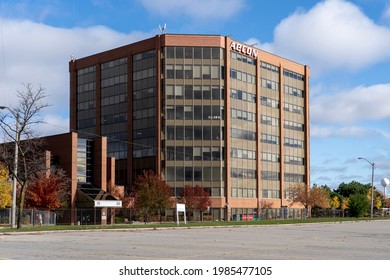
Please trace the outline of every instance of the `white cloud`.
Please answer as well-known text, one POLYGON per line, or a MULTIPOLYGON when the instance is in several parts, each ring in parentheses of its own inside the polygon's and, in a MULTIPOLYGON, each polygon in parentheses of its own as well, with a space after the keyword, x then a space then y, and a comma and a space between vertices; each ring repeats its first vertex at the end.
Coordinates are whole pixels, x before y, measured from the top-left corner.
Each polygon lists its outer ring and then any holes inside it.
POLYGON ((134 42, 156 34, 140 33, 123 34, 102 26, 95 26, 87 28, 76 28, 72 29, 56 28, 26 20, 12 20, 0 18, 1 31, 0 36, 0 98, 2 105, 13 106, 16 102, 16 91, 25 89, 21 83, 30 83, 36 87, 41 85, 48 96, 47 101, 51 106, 44 111, 51 114, 69 115, 69 76, 68 63, 72 54, 78 58, 134 42))
POLYGON ((342 138, 354 138, 371 137, 375 136, 379 137, 384 135, 382 133, 373 129, 356 126, 345 126, 341 127, 329 126, 324 127, 313 125, 310 131, 311 137, 324 138, 329 138, 333 137, 342 138))
POLYGON ((146 9, 151 13, 160 15, 165 16, 171 16, 173 10, 176 16, 180 15, 189 17, 193 19, 219 20, 227 19, 240 12, 244 8, 245 4, 245 0, 199 0, 195 1, 191 0, 182 0, 178 1, 166 0, 161 0, 157 1, 153 0, 139 0, 146 9))
POLYGON ((333 94, 326 94, 315 96, 311 101, 311 118, 314 123, 341 124, 351 124, 367 120, 377 120, 390 119, 390 112, 389 108, 390 100, 390 84, 380 84, 366 87, 362 86, 347 90, 339 91, 333 94))
POLYGON ((317 4, 307 12, 300 10, 283 20, 275 29, 273 42, 262 46, 264 49, 304 63, 309 65, 315 73, 322 71, 336 69, 346 69, 351 71, 355 71, 381 61, 381 60, 390 58, 390 28, 378 25, 365 15, 358 7, 351 3, 343 0, 327 0, 317 4))
POLYGON ((390 23, 390 4, 384 11, 382 15, 382 17, 385 21, 389 21, 390 23))

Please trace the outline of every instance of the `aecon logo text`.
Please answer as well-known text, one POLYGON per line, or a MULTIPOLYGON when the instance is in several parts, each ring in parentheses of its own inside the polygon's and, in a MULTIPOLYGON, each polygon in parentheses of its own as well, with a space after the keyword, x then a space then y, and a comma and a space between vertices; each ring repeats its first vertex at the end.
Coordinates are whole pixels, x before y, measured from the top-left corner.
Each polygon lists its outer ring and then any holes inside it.
POLYGON ((230 45, 230 49, 234 50, 241 53, 252 57, 256 59, 258 55, 257 50, 251 47, 238 43, 233 41, 230 45))

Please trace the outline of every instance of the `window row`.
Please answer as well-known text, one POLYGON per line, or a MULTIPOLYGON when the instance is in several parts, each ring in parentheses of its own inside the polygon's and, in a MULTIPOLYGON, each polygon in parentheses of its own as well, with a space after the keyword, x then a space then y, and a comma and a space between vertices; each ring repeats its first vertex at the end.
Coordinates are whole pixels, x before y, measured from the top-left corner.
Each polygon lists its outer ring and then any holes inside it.
POLYGON ((224 79, 224 67, 219 65, 166 65, 166 79, 220 79, 224 79))
POLYGON ((213 47, 192 47, 188 46, 190 47, 166 47, 165 50, 165 56, 166 58, 170 58, 183 59, 183 58, 190 59, 222 59, 223 57, 223 51, 221 48, 213 47))
POLYGON ((298 80, 302 81, 304 80, 304 76, 302 75, 289 70, 286 70, 286 68, 283 72, 284 76, 290 77, 298 80))
POLYGON ((269 107, 278 109, 279 107, 279 101, 274 99, 273 99, 263 96, 260 97, 261 105, 263 105, 269 107))
POLYGON ((256 65, 256 59, 254 59, 250 57, 231 51, 230 54, 231 58, 237 60, 237 61, 241 61, 248 64, 252 65, 256 65))
POLYGON ((167 146, 165 152, 166 160, 170 160, 199 161, 219 161, 224 160, 224 156, 223 147, 217 146, 167 146))
POLYGON ((125 58, 120 58, 115 60, 104 63, 101 64, 101 68, 102 70, 105 69, 115 67, 123 64, 127 64, 127 57, 123 57, 125 58))
POLYGON ((135 158, 150 157, 155 156, 155 148, 149 147, 144 147, 142 148, 134 150, 133 148, 133 158, 135 158))
MULTIPOLYGON (((255 189, 241 188, 233 186, 232 185, 231 192, 231 196, 233 197, 250 198, 256 198, 257 196, 257 190, 255 189)), ((236 209, 231 209, 234 210, 236 209)))
POLYGON ((284 128, 287 129, 298 131, 304 131, 304 124, 299 123, 291 121, 285 120, 284 121, 284 128))
POLYGON ((136 100, 134 100, 132 105, 133 109, 133 111, 138 110, 140 110, 152 108, 156 109, 156 98, 154 97, 149 97, 151 98, 147 98, 136 100))
POLYGON ((231 137, 234 138, 241 139, 245 140, 256 141, 256 132, 244 130, 239 129, 231 128, 231 137))
POLYGON ((79 119, 77 122, 77 129, 89 128, 90 127, 95 127, 96 123, 96 119, 94 118, 89 118, 85 119, 79 119))
POLYGON ((256 122, 256 113, 253 113, 242 110, 235 109, 231 109, 231 117, 235 119, 243 120, 252 122, 256 122))
POLYGON ((133 140, 137 139, 150 138, 155 137, 156 135, 156 129, 155 127, 151 127, 149 128, 145 128, 141 129, 133 130, 133 140))
POLYGON ((84 68, 77 70, 77 76, 81 76, 89 73, 95 73, 96 71, 96 66, 92 66, 90 67, 84 68))
POLYGON ((91 83, 79 84, 78 84, 77 88, 77 92, 78 94, 81 93, 89 91, 93 91, 96 90, 96 82, 89 82, 91 83))
POLYGON ((78 74, 77 79, 77 85, 85 84, 93 82, 97 81, 96 80, 96 73, 95 71, 93 72, 80 75, 79 76, 79 71, 76 73, 78 74))
POLYGON ((262 87, 277 91, 279 91, 279 82, 273 81, 263 78, 261 78, 261 85, 262 87))
POLYGON ((202 106, 198 105, 192 106, 180 106, 166 105, 166 119, 169 120, 224 120, 224 107, 220 106, 202 106))
POLYGON ((133 62, 134 62, 147 59, 150 58, 155 57, 155 50, 151 50, 146 52, 133 55, 133 62))
POLYGON ((230 156, 233 158, 248 159, 255 160, 256 158, 256 151, 250 150, 241 149, 235 148, 231 148, 230 156))
POLYGON ((176 86, 172 85, 167 85, 165 91, 166 99, 170 99, 201 100, 224 100, 224 88, 219 86, 207 86, 177 85, 176 86))
POLYGON ((127 74, 127 64, 122 64, 124 65, 121 65, 105 69, 101 70, 101 80, 106 79, 125 74, 127 74))
POLYGON ((154 77, 155 75, 156 68, 154 67, 150 68, 149 68, 138 71, 133 72, 133 79, 134 81, 144 79, 151 77, 154 77))
POLYGON ((271 162, 279 163, 280 161, 280 155, 275 153, 270 153, 262 152, 261 155, 262 158, 261 159, 262 161, 271 162))
POLYGON ((253 169, 235 168, 231 168, 231 175, 230 173, 231 178, 248 179, 256 179, 257 177, 257 170, 253 169))
POLYGON ((111 124, 113 124, 121 122, 127 122, 127 113, 121 113, 117 114, 104 116, 101 117, 101 121, 102 125, 111 124))
POLYGON ((262 192, 262 198, 280 198, 280 191, 278 190, 267 190, 263 189, 262 192))
POLYGON ((261 136, 261 141, 262 143, 273 144, 278 145, 279 143, 279 138, 278 136, 262 133, 261 136))
POLYGON ((305 180, 305 175, 301 174, 287 173, 285 173, 284 176, 285 176, 284 179, 285 182, 304 182, 305 180))
POLYGON ((95 100, 88 100, 90 101, 82 102, 78 103, 77 106, 77 110, 79 111, 91 109, 95 108, 96 104, 95 100))
POLYGON ((304 95, 304 91, 302 89, 298 89, 294 87, 290 86, 284 85, 284 92, 287 94, 298 97, 302 97, 303 99, 304 95))
POLYGON ((278 127, 279 127, 279 119, 277 118, 272 117, 264 115, 261 115, 261 123, 267 125, 278 127))
POLYGON ((147 88, 136 91, 133 92, 133 100, 139 100, 149 98, 155 97, 155 89, 154 87, 151 87, 147 88))
POLYGON ((245 101, 247 101, 251 103, 256 103, 256 95, 240 90, 234 89, 232 88, 231 90, 230 97, 234 99, 245 101))
POLYGON ((166 126, 166 139, 169 140, 224 140, 224 128, 219 126, 166 126))
POLYGON ((284 160, 284 161, 286 164, 297 165, 304 165, 304 158, 300 157, 285 155, 284 160))
POLYGON ((280 181, 280 172, 272 171, 261 171, 261 178, 262 180, 273 181, 280 181))
POLYGON ((212 181, 219 182, 223 181, 223 171, 221 167, 182 167, 171 167, 167 166, 166 169, 166 180, 169 181, 212 181))
POLYGON ((250 84, 256 84, 256 76, 248 73, 242 72, 238 70, 234 69, 231 69, 230 72, 230 76, 232 79, 236 79, 241 81, 246 82, 250 84))
POLYGON ((300 106, 292 104, 286 103, 284 103, 284 110, 290 112, 302 115, 304 114, 304 108, 300 106))
POLYGON ((148 109, 137 110, 133 110, 133 120, 137 120, 147 118, 154 118, 156 115, 156 108, 146 108, 148 109))
POLYGON ((112 86, 117 84, 126 83, 127 83, 127 74, 122 75, 100 80, 101 81, 101 86, 102 88, 112 86))
POLYGON ((127 102, 127 94, 119 94, 121 95, 116 95, 108 97, 102 98, 101 101, 101 106, 106 106, 110 105, 115 104, 126 102, 127 102))
POLYGON ((296 139, 289 138, 285 138, 284 146, 288 147, 297 148, 302 148, 303 150, 304 146, 304 141, 296 139))
POLYGON ((279 73, 279 67, 265 62, 261 61, 261 68, 277 73, 279 73))

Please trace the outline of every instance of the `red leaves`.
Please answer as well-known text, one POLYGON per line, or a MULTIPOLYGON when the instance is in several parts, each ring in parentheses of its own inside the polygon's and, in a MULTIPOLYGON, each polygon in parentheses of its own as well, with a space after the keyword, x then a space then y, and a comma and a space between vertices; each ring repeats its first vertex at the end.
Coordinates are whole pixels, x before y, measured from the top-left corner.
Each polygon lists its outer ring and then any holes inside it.
POLYGON ((66 201, 66 197, 69 191, 69 185, 67 180, 64 174, 60 172, 52 172, 49 176, 44 172, 40 172, 35 178, 31 180, 27 189, 26 190, 26 198, 25 200, 26 208, 40 209, 51 210, 57 209, 63 206, 66 201))
POLYGON ((207 208, 211 206, 211 200, 208 192, 202 187, 198 185, 193 186, 189 185, 188 185, 184 187, 183 200, 183 201, 188 209, 197 210, 201 212, 203 212, 207 210, 207 208))

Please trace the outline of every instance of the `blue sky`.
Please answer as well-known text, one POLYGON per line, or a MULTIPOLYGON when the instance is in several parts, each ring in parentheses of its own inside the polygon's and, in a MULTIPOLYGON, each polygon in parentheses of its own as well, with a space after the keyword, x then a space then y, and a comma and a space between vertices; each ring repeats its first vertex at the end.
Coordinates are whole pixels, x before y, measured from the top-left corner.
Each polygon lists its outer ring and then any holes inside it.
POLYGON ((48 101, 52 106, 42 115, 46 123, 39 128, 43 136, 68 131, 69 103, 69 85, 68 62, 72 55, 79 58, 157 35, 159 25, 167 24, 166 33, 230 35, 233 39, 251 44, 257 42, 257 47, 311 67, 310 91, 311 119, 311 183, 336 188, 340 183, 354 180, 364 183, 371 182, 371 167, 366 161, 356 159, 361 156, 375 163, 375 184, 381 191, 380 179, 390 176, 390 5, 388 0, 298 0, 292 1, 222 0, 60 0, 0 0, 0 98, 3 105, 12 106, 15 101, 16 91, 22 89, 21 83, 29 82, 36 86, 41 84, 49 96, 48 101))

